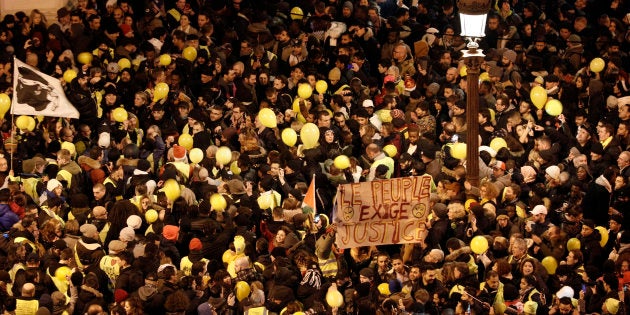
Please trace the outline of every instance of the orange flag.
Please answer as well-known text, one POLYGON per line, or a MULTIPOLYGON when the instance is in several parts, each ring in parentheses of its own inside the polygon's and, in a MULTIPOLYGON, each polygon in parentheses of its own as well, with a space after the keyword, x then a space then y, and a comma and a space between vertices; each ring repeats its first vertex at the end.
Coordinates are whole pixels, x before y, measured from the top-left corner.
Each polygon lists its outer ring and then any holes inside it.
POLYGON ((315 175, 313 175, 312 179, 305 196, 302 203, 302 207, 308 206, 312 208, 313 210, 313 215, 317 214, 316 205, 316 201, 315 192, 316 194, 315 187, 315 175))

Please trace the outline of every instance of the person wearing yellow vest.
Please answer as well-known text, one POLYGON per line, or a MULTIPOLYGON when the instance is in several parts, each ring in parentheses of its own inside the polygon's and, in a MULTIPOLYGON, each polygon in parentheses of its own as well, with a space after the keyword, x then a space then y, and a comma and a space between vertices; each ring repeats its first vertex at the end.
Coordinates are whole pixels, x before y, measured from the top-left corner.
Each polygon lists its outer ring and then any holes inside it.
POLYGON ((39 307, 39 303, 37 298, 35 296, 35 285, 32 283, 25 283, 22 287, 21 292, 21 296, 16 299, 16 304, 15 315, 32 315, 36 313, 39 307))
POLYGON ((124 242, 117 240, 113 240, 108 244, 109 254, 104 256, 100 259, 99 266, 101 270, 103 270, 110 280, 113 288, 115 287, 116 281, 120 273, 120 268, 119 263, 120 259, 117 255, 126 249, 126 245, 124 242))
POLYGON ((545 302, 545 296, 536 289, 537 279, 532 275, 528 275, 522 277, 520 281, 520 297, 522 303, 533 302, 537 303, 537 308, 535 313, 540 315, 544 314, 548 314, 548 309, 545 302))
POLYGON ((189 244, 189 251, 190 249, 189 255, 182 258, 180 262, 180 269, 184 274, 186 276, 191 276, 192 274, 193 264, 199 261, 203 262, 204 264, 208 264, 208 259, 202 257, 202 250, 203 246, 201 240, 198 238, 192 238, 189 244))
POLYGON ((480 283, 480 292, 477 297, 488 306, 493 306, 497 304, 504 304, 503 289, 503 284, 499 280, 499 276, 497 272, 493 270, 489 270, 486 275, 485 282, 480 283))
POLYGON ((122 182, 124 175, 123 165, 120 165, 116 167, 104 181, 103 183, 106 189, 106 193, 117 200, 121 200, 123 195, 124 189, 124 185, 122 182))
POLYGON ((376 178, 377 170, 378 166, 383 165, 389 168, 384 175, 384 178, 389 179, 394 171, 394 160, 390 157, 386 156, 385 154, 377 144, 372 143, 367 146, 366 150, 366 154, 369 159, 374 161, 371 166, 368 173, 367 178, 368 181, 372 181, 376 178))

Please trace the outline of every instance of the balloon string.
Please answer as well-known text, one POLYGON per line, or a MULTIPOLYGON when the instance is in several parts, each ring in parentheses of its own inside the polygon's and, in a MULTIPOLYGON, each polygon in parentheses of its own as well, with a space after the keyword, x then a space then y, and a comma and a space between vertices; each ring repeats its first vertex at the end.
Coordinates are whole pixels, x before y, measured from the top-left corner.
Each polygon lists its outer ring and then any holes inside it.
MULTIPOLYGON (((15 121, 15 115, 11 114, 12 120, 12 129, 11 127, 12 132, 11 141, 16 141, 16 131, 14 131, 15 124, 14 119, 15 121)), ((10 170, 13 170, 13 155, 16 148, 17 150, 17 145, 16 147, 11 149, 10 156, 10 170)))

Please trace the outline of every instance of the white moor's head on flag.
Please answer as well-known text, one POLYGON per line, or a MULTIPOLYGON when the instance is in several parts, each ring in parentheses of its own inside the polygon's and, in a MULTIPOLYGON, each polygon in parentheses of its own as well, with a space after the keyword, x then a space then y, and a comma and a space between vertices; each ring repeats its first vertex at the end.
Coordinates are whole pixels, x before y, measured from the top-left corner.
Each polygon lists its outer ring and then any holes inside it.
POLYGON ((19 60, 15 59, 14 72, 14 96, 12 102, 11 113, 17 115, 39 115, 55 117, 79 118, 79 113, 66 97, 63 89, 59 80, 43 73, 19 60))

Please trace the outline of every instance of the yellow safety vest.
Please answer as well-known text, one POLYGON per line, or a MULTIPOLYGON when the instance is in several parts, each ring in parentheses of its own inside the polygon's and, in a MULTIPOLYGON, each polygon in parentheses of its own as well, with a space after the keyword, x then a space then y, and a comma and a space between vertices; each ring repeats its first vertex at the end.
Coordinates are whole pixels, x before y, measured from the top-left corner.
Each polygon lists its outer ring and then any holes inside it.
POLYGON ((31 300, 17 299, 16 301, 16 305, 15 314, 18 315, 35 315, 37 311, 39 308, 39 304, 38 300, 35 299, 31 300))
MULTIPOLYGON (((112 184, 114 188, 117 188, 117 186, 116 182, 109 177, 108 177, 104 180, 103 185, 109 184, 108 183, 112 184)), ((122 200, 122 196, 118 195, 116 195, 115 198, 116 201, 122 200)))
POLYGON ((332 251, 331 251, 329 255, 328 259, 319 259, 318 257, 318 263, 320 268, 322 272, 322 275, 327 278, 336 277, 338 270, 338 266, 336 257, 332 251))

